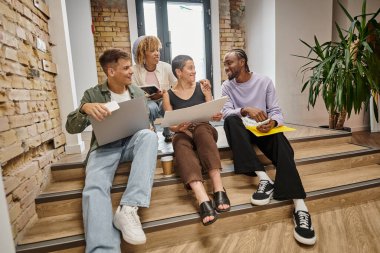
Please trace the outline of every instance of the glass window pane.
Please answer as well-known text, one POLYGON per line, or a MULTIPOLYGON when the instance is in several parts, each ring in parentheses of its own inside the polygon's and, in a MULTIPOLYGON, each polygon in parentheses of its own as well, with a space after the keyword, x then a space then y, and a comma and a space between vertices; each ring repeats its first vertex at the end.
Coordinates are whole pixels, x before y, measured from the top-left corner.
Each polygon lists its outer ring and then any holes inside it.
POLYGON ((143 3, 144 15, 145 31, 145 35, 152 35, 157 36, 157 32, 156 13, 156 9, 155 2, 153 1, 144 1, 143 3))
POLYGON ((168 22, 171 41, 171 52, 172 58, 180 54, 185 54, 190 56, 193 58, 196 69, 196 80, 206 78, 206 58, 205 49, 204 12, 202 3, 188 3, 178 1, 180 2, 168 2, 168 22))

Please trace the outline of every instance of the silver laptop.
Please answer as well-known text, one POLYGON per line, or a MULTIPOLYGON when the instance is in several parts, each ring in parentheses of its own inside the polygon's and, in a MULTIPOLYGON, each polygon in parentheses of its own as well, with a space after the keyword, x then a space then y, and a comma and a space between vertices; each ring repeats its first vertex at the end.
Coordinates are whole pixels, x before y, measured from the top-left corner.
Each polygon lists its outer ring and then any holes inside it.
POLYGON ((113 113, 100 122, 90 117, 92 125, 98 144, 102 145, 130 136, 134 134, 138 131, 144 129, 149 129, 150 125, 149 117, 147 108, 143 97, 139 97, 134 99, 119 103, 120 108, 112 112, 113 113))

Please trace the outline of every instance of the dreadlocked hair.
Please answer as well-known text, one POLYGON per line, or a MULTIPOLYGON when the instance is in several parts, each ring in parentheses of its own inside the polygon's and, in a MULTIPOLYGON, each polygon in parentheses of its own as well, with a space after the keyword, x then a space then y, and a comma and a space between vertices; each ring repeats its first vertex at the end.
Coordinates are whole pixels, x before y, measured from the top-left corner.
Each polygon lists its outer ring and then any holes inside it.
POLYGON ((238 49, 238 48, 236 49, 232 49, 227 52, 228 53, 226 54, 231 53, 235 54, 238 58, 239 59, 244 59, 245 63, 245 69, 247 72, 251 72, 250 71, 248 64, 248 58, 246 52, 242 49, 238 49))

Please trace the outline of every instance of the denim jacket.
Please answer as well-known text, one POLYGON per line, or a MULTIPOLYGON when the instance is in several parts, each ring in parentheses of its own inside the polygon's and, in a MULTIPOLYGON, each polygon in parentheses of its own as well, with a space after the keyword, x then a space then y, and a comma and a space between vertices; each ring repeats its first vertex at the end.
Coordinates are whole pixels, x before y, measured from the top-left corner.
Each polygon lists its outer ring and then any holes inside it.
MULTIPOLYGON (((84 112, 83 114, 80 110, 85 103, 106 103, 111 101, 111 95, 110 91, 108 87, 108 82, 106 81, 102 84, 97 85, 94 87, 90 88, 85 91, 80 104, 79 108, 72 112, 67 116, 66 129, 68 133, 73 134, 81 133, 85 128, 91 124, 89 117, 84 112)), ((129 84, 128 89, 132 99, 138 97, 145 96, 144 91, 134 84, 129 84)), ((91 143, 89 153, 99 147, 93 131, 92 133, 91 143)))

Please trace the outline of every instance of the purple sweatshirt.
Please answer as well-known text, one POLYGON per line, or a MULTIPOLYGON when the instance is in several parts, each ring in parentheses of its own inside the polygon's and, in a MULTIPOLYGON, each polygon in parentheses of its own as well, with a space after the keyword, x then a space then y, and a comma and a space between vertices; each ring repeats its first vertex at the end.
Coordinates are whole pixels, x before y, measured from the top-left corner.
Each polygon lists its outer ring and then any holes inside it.
POLYGON ((272 120, 276 120, 279 126, 283 125, 284 119, 280 108, 278 104, 278 99, 275 92, 274 84, 270 78, 253 72, 251 78, 246 82, 237 84, 236 79, 223 81, 222 90, 222 96, 226 96, 229 97, 222 110, 223 116, 225 118, 231 115, 236 115, 241 116, 240 110, 244 107, 255 107, 260 109, 267 113, 267 114, 272 120))

